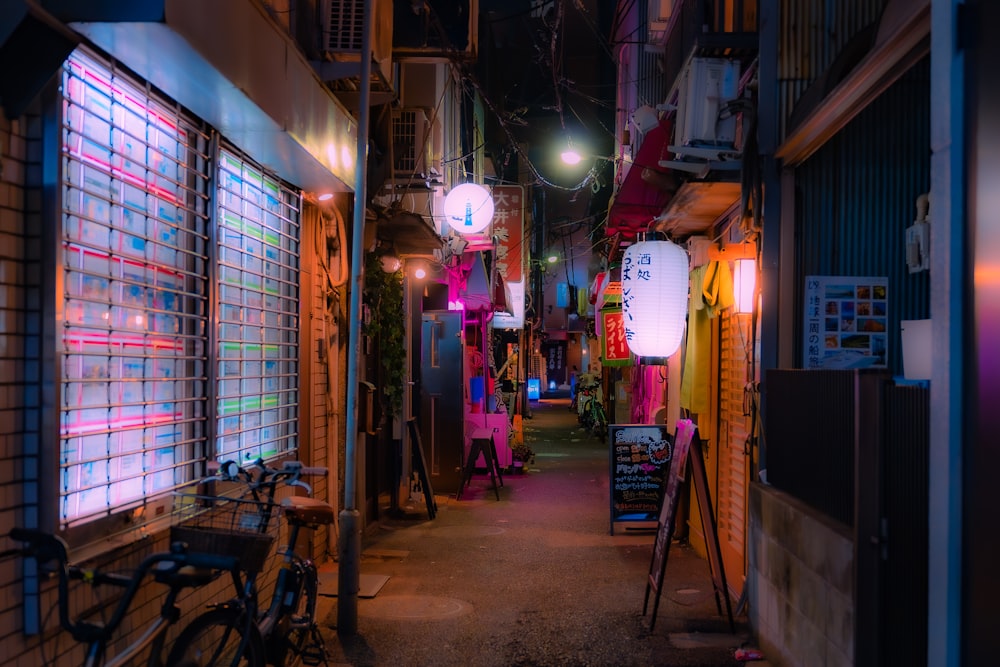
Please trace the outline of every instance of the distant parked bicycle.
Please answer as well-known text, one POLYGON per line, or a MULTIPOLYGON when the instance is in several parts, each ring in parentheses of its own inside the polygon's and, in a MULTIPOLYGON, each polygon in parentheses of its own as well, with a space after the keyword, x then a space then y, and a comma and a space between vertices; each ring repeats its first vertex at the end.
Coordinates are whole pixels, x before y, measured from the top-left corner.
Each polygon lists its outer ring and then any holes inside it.
MULTIPOLYGON (((236 498, 226 498, 244 505, 242 527, 251 526, 261 535, 271 534, 281 513, 289 528, 287 546, 279 548, 282 563, 268 607, 263 608, 259 599, 258 580, 261 567, 245 567, 244 594, 217 605, 192 622, 179 636, 170 657, 180 662, 189 657, 198 657, 209 629, 215 625, 215 614, 243 608, 254 620, 254 631, 265 647, 266 660, 269 665, 303 664, 312 665, 327 664, 326 649, 315 617, 318 598, 318 574, 315 562, 295 552, 301 528, 314 528, 334 522, 334 508, 327 503, 306 496, 290 496, 279 500, 274 497, 279 485, 301 487, 311 494, 311 487, 301 477, 326 475, 326 468, 304 467, 300 461, 286 461, 281 468, 270 468, 260 459, 244 469, 234 462, 223 463, 215 477, 220 482, 237 483, 236 498)), ((206 533, 217 533, 219 529, 207 516, 206 533)), ((203 501, 210 504, 217 497, 209 496, 203 501)))
POLYGON ((585 429, 591 432, 598 438, 604 438, 607 432, 607 420, 603 405, 603 394, 600 380, 595 374, 581 374, 577 387, 577 399, 578 419, 585 429))
MULTIPOLYGON (((155 553, 145 558, 131 575, 83 567, 69 563, 67 545, 60 537, 33 529, 13 528, 8 535, 11 540, 24 543, 24 547, 3 552, 0 557, 21 556, 36 559, 40 568, 53 568, 58 580, 58 612, 60 625, 76 641, 86 645, 83 667, 116 667, 131 665, 148 651, 146 663, 149 667, 204 667, 219 666, 264 667, 263 644, 253 642, 247 631, 252 626, 239 606, 233 606, 205 620, 205 636, 213 638, 214 644, 204 643, 203 659, 196 660, 189 657, 180 662, 173 655, 164 662, 162 658, 167 629, 179 620, 180 612, 176 604, 179 593, 185 588, 204 586, 222 573, 230 573, 238 599, 242 594, 237 558, 190 551, 184 543, 174 542, 168 552, 155 553), (108 656, 108 646, 118 632, 138 592, 150 582, 154 581, 168 587, 159 613, 133 642, 113 656, 108 656), (95 587, 109 585, 123 590, 109 617, 102 621, 70 617, 70 583, 72 579, 95 587)), ((43 664, 49 664, 43 654, 43 664)))

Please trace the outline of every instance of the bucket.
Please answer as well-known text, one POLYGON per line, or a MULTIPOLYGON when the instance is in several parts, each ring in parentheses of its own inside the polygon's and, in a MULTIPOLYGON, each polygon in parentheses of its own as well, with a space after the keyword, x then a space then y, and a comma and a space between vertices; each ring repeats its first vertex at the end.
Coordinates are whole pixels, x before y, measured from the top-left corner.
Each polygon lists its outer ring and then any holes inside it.
POLYGON ((911 380, 930 380, 932 363, 931 318, 922 320, 901 320, 901 329, 903 365, 903 373, 905 378, 911 380))

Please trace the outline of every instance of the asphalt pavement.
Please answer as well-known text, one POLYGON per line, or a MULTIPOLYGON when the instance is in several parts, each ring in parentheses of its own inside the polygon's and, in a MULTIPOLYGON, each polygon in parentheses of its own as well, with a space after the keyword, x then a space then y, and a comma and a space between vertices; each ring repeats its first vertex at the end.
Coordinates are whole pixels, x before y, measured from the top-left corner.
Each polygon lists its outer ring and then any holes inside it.
MULTIPOLYGON (((401 517, 383 520, 363 536, 356 635, 337 633, 337 599, 325 596, 321 609, 330 665, 413 667, 447 666, 616 666, 729 667, 744 664, 734 659, 734 649, 751 645, 745 619, 737 614, 733 629, 725 612, 719 613, 709 565, 681 540, 671 543, 655 623, 650 630, 654 593, 643 611, 655 534, 610 529, 609 454, 605 443, 581 430, 566 398, 532 402, 532 418, 524 420, 524 436, 536 455, 523 474, 505 474, 497 501, 489 475, 475 475, 459 501, 454 495, 437 495, 438 512, 429 520, 422 497, 413 497, 401 517)), ((336 562, 321 567, 326 583, 336 579, 336 562)))

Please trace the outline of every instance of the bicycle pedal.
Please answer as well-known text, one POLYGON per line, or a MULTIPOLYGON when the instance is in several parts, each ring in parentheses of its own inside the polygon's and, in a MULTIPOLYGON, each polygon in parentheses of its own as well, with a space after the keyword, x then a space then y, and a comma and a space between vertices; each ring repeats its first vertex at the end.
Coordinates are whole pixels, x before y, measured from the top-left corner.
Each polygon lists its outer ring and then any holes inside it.
POLYGON ((324 647, 318 646, 308 646, 303 648, 299 654, 300 664, 312 666, 323 664, 327 664, 327 655, 324 647))

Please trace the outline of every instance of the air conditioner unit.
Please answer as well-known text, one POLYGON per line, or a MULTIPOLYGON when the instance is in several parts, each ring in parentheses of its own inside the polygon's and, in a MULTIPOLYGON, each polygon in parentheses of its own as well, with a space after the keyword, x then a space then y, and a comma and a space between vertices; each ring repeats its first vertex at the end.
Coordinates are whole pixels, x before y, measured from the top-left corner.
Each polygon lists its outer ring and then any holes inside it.
POLYGON ((675 144, 683 146, 711 146, 734 147, 736 137, 736 115, 729 114, 725 119, 718 116, 726 103, 737 99, 740 73, 739 61, 718 58, 692 58, 680 77, 678 83, 677 114, 675 124, 675 144))
POLYGON ((410 182, 415 179, 428 180, 430 176, 430 155, 431 127, 425 110, 417 108, 394 109, 392 117, 392 141, 394 182, 410 182))
POLYGON ((324 27, 324 48, 329 52, 361 52, 364 27, 364 0, 325 0, 328 4, 328 10, 324 14, 326 20, 324 27))

